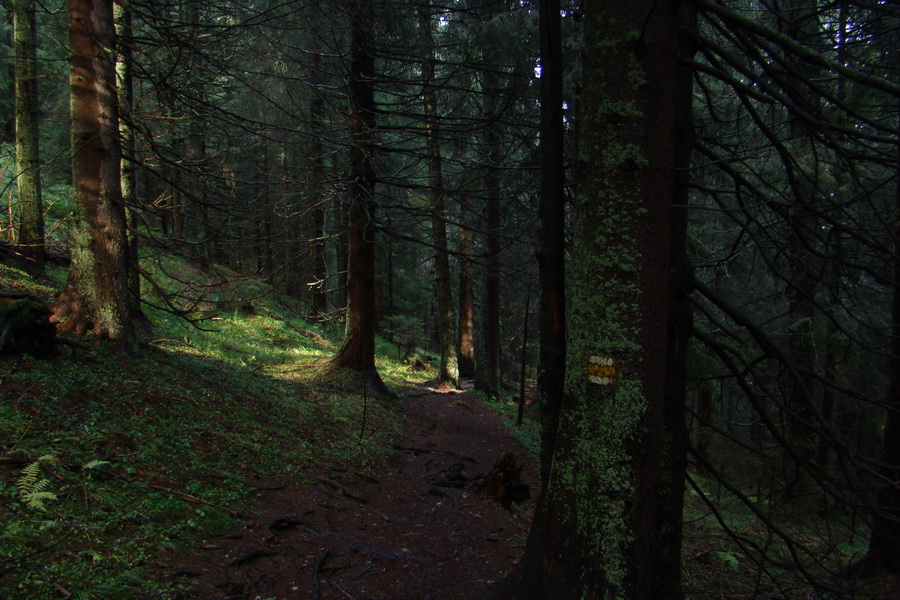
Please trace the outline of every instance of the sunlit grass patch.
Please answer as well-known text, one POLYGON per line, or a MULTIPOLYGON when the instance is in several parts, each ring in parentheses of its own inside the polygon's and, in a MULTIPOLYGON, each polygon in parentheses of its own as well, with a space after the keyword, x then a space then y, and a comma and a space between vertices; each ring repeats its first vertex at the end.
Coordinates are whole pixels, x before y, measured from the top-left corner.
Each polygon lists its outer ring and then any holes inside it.
POLYGON ((60 267, 49 266, 44 276, 37 278, 27 274, 22 268, 0 262, 0 289, 8 291, 24 293, 35 296, 46 302, 52 301, 57 291, 57 287, 64 278, 64 272, 60 267))
MULTIPOLYGON (((339 348, 344 326, 336 321, 309 323, 262 282, 213 273, 179 259, 160 257, 146 262, 157 288, 147 289, 144 310, 153 325, 140 331, 145 349, 136 357, 121 356, 111 346, 84 339, 75 353, 45 361, 25 356, 0 359, 0 569, 0 597, 167 597, 177 594, 178 583, 148 581, 142 574, 171 553, 195 551, 200 540, 236 526, 235 512, 253 504, 259 478, 304 478, 310 471, 334 465, 360 473, 375 473, 390 460, 404 424, 402 399, 376 396, 358 373, 334 367, 329 360, 339 348), (32 469, 34 481, 48 494, 41 508, 31 507, 16 485, 27 466, 46 454, 55 460, 32 469), (186 318, 172 314, 172 309, 185 311, 186 318)), ((379 340, 377 366, 388 387, 397 393, 407 385, 431 379, 435 373, 395 361, 391 344, 379 340)), ((65 277, 37 280, 0 264, 0 281, 19 282, 18 287, 51 299, 65 277)))

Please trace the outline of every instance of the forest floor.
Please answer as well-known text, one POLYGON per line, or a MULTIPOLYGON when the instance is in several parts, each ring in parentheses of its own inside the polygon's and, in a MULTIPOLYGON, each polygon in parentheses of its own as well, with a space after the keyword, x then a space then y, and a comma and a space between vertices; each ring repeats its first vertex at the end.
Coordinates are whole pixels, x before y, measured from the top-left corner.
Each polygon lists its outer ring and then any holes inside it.
POLYGON ((506 574, 521 555, 538 489, 537 464, 516 441, 498 413, 468 392, 434 388, 426 384, 408 389, 405 399, 406 428, 402 439, 394 446, 398 454, 383 474, 376 477, 346 471, 338 465, 323 467, 305 482, 286 480, 266 480, 241 530, 206 539, 194 554, 172 556, 160 563, 158 576, 181 578, 190 582, 190 598, 218 599, 257 598, 440 600, 467 598, 506 574), (480 489, 480 481, 502 455, 513 452, 523 466, 522 481, 531 487, 531 500, 507 509, 480 489))
MULTIPOLYGON (((46 360, 24 355, 0 356, 0 599, 69 598, 80 600, 239 600, 448 600, 472 597, 509 572, 522 554, 539 488, 536 460, 537 424, 534 405, 526 406, 524 428, 509 426, 512 400, 486 401, 480 394, 433 387, 427 349, 406 361, 407 340, 378 339, 376 366, 396 398, 373 398, 358 375, 328 366, 344 329, 338 321, 308 321, 299 316, 301 309, 254 280, 214 276, 197 266, 160 255, 157 270, 177 298, 185 281, 205 281, 206 301, 188 305, 199 321, 191 324, 148 303, 144 347, 138 356, 128 357, 83 338, 46 360), (481 489, 482 478, 506 452, 517 454, 532 499, 507 509, 481 489)), ((765 477, 750 457, 732 456, 734 469, 755 496, 739 499, 697 465, 692 465, 684 510, 683 587, 688 600, 900 598, 900 584, 891 577, 847 582, 839 572, 866 552, 866 538, 853 535, 852 514, 827 514, 835 507, 818 501, 786 501, 781 494, 761 494, 757 482, 765 477)), ((61 268, 38 280, 0 261, 0 290, 24 291, 49 303, 65 280, 61 268)))

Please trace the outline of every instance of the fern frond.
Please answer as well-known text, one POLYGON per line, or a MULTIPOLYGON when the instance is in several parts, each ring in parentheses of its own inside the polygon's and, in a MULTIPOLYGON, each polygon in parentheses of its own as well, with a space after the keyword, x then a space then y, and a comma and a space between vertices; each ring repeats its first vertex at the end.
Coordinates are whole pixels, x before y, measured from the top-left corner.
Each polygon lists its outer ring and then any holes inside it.
POLYGON ((19 490, 21 494, 32 492, 41 485, 41 480, 45 481, 42 476, 40 464, 37 460, 25 466, 22 470, 20 478, 16 482, 16 486, 19 490))
POLYGON ((54 464, 57 460, 54 455, 44 455, 22 468, 21 475, 15 484, 23 501, 30 508, 45 510, 45 502, 59 499, 55 493, 44 491, 51 481, 43 477, 42 464, 54 464))
POLYGON ((31 492, 26 494, 22 494, 22 498, 26 501, 26 505, 30 508, 41 510, 46 510, 45 502, 50 501, 57 500, 58 498, 56 494, 52 492, 46 492, 40 491, 38 492, 31 492))

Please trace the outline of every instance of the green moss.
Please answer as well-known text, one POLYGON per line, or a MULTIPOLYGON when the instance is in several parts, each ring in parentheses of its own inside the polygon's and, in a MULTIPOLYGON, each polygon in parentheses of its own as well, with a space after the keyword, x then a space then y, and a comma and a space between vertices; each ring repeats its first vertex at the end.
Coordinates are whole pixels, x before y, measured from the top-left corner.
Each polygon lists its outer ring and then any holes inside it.
POLYGON ((579 186, 579 216, 574 239, 567 348, 566 402, 559 429, 565 436, 560 440, 547 489, 552 498, 558 498, 560 524, 575 537, 571 544, 585 554, 583 578, 586 596, 625 597, 632 567, 630 550, 634 543, 633 502, 637 486, 633 448, 642 441, 649 404, 642 379, 644 329, 646 320, 642 314, 644 259, 636 234, 652 216, 644 203, 644 182, 650 164, 635 126, 645 115, 631 92, 647 86, 646 71, 633 52, 640 40, 636 32, 623 41, 598 30, 592 44, 600 53, 586 72, 584 105, 587 110, 578 158, 592 167, 579 186), (614 385, 591 384, 586 377, 590 356, 613 358, 618 368, 614 385), (598 68, 616 60, 619 79, 614 81, 598 68))

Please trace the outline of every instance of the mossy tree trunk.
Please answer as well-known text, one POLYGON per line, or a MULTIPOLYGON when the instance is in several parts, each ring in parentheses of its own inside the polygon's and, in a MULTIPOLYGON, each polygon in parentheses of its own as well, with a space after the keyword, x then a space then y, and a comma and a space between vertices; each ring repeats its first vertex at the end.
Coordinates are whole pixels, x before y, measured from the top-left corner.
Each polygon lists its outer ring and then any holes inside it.
POLYGON ((373 219, 375 209, 374 194, 376 179, 374 160, 375 122, 375 106, 373 82, 375 77, 374 32, 374 12, 370 0, 356 0, 351 7, 351 72, 349 86, 350 163, 348 187, 348 282, 347 286, 348 304, 348 322, 345 342, 333 360, 334 364, 362 372, 381 385, 375 366, 375 341, 376 313, 375 290, 375 235, 373 219))
POLYGON ((112 0, 68 0, 71 60, 71 71, 72 169, 76 203, 73 236, 72 262, 65 288, 54 307, 54 316, 62 332, 82 334, 92 329, 96 338, 113 339, 122 350, 135 351, 137 346, 130 310, 128 277, 129 267, 125 206, 122 202, 118 110, 113 46, 114 32, 112 0))
POLYGON ((14 29, 14 49, 16 152, 16 180, 18 192, 17 214, 18 220, 18 233, 17 240, 20 245, 22 254, 27 258, 34 271, 42 271, 46 255, 45 248, 39 143, 39 108, 38 81, 36 65, 36 30, 35 3, 27 0, 14 0, 12 6, 14 29))
POLYGON ((435 251, 436 301, 438 316, 438 331, 441 353, 439 381, 455 387, 459 387, 459 376, 452 296, 451 274, 448 250, 446 223, 446 208, 442 170, 441 148, 439 134, 439 117, 437 107, 438 95, 435 80, 435 53, 432 29, 431 6, 419 8, 423 40, 423 57, 422 64, 424 87, 423 95, 428 168, 428 191, 430 198, 432 239, 435 251))
POLYGON ((641 0, 628 4, 592 0, 586 3, 585 56, 579 149, 580 171, 577 218, 571 266, 571 292, 565 382, 558 429, 550 470, 521 566, 508 597, 522 599, 598 599, 661 600, 681 598, 680 573, 681 522, 685 460, 683 400, 684 339, 677 352, 671 339, 676 322, 684 328, 684 318, 676 316, 686 298, 685 290, 674 292, 673 270, 684 258, 671 256, 674 248, 681 253, 683 217, 675 214, 680 195, 676 172, 678 122, 675 98, 679 85, 677 26, 680 1, 641 0))

